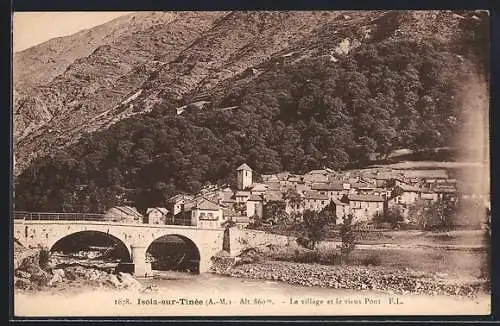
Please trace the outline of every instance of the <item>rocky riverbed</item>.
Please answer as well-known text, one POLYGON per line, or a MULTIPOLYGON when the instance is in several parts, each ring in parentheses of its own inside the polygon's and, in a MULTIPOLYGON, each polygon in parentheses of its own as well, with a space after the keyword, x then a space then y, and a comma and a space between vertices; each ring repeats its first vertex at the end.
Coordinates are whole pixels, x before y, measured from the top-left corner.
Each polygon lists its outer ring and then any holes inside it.
POLYGON ((225 275, 234 277, 260 279, 285 282, 309 287, 313 286, 339 289, 362 290, 374 290, 392 294, 410 295, 414 294, 433 295, 448 295, 474 297, 480 293, 489 292, 489 281, 480 279, 458 280, 450 280, 447 275, 423 273, 410 270, 401 270, 391 269, 375 266, 353 266, 345 265, 331 266, 315 264, 307 264, 279 261, 261 261, 254 263, 233 264, 230 259, 221 259, 214 265, 213 272, 217 274, 225 275))
POLYGON ((132 275, 125 273, 116 273, 114 268, 116 264, 108 264, 100 262, 86 263, 75 261, 69 261, 57 256, 51 256, 44 250, 25 249, 16 245, 15 252, 14 281, 14 288, 19 291, 23 291, 36 292, 40 291, 59 292, 81 288, 101 288, 124 289, 136 289, 141 290, 142 286, 132 275))

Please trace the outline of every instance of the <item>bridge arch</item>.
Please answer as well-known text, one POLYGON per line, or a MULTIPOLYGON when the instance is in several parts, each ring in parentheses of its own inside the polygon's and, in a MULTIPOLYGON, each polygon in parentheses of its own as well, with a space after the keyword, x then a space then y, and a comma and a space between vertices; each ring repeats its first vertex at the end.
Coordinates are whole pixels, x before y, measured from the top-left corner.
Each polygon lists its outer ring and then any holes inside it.
POLYGON ((151 265, 146 260, 146 251, 156 239, 166 236, 178 236, 191 249, 190 260, 199 260, 199 264, 189 269, 194 273, 199 268, 200 273, 208 271, 211 265, 211 257, 223 248, 223 229, 208 229, 190 226, 158 225, 154 225, 131 223, 121 223, 104 221, 71 220, 29 219, 14 219, 14 237, 24 246, 30 248, 42 247, 50 249, 61 239, 75 233, 85 231, 99 231, 116 238, 126 245, 134 266, 134 273, 138 275, 151 275, 151 265))
POLYGON ((170 270, 194 273, 200 273, 200 266, 202 255, 200 248, 193 239, 185 235, 174 233, 167 233, 155 237, 146 247, 146 258, 151 264, 152 269, 161 271, 170 270))
POLYGON ((111 233, 93 229, 86 229, 84 230, 76 230, 61 237, 56 240, 52 240, 47 246, 50 252, 62 252, 66 253, 81 250, 101 248, 115 248, 110 251, 111 257, 120 258, 122 262, 131 262, 131 251, 128 245, 121 239, 117 236, 111 233))

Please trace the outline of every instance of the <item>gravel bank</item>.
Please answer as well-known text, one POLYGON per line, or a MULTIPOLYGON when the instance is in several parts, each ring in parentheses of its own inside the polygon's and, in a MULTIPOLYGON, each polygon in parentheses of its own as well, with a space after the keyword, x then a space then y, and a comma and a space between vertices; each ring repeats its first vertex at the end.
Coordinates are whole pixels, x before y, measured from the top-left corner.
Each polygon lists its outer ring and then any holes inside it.
POLYGON ((231 262, 224 262, 214 269, 214 273, 234 277, 260 279, 279 281, 306 286, 315 286, 339 289, 362 290, 374 290, 392 294, 409 295, 413 294, 434 295, 450 295, 474 297, 480 293, 489 291, 489 282, 485 280, 452 280, 446 275, 423 273, 407 270, 399 270, 368 266, 367 267, 343 265, 339 266, 332 266, 313 264, 306 264, 278 261, 263 261, 256 263, 252 263, 229 266, 231 262))

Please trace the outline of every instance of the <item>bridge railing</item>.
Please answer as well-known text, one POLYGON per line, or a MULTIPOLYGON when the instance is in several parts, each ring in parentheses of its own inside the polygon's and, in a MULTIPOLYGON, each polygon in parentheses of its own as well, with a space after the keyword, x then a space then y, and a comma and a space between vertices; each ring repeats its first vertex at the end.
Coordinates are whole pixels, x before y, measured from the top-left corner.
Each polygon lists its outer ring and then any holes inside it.
POLYGON ((15 220, 50 220, 73 221, 104 221, 104 214, 82 213, 56 213, 34 212, 28 212, 16 211, 12 213, 15 220))
MULTIPOLYGON (((115 222, 118 223, 123 223, 122 218, 113 219, 105 218, 105 214, 83 213, 57 213, 35 212, 16 211, 12 213, 15 220, 45 221, 99 221, 111 223, 115 222)), ((180 217, 166 217, 165 220, 165 225, 193 226, 190 218, 180 217)), ((141 222, 133 221, 128 222, 133 224, 137 223, 142 224, 141 222)))

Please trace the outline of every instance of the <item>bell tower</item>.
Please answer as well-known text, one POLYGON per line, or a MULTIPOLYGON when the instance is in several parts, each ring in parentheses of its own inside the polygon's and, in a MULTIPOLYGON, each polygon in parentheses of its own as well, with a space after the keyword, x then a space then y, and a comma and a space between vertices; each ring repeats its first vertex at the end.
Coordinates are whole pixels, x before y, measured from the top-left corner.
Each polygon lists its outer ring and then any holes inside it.
POLYGON ((252 177, 252 170, 247 164, 243 163, 243 164, 239 166, 236 170, 237 174, 237 189, 239 190, 243 190, 249 187, 253 184, 252 177))

